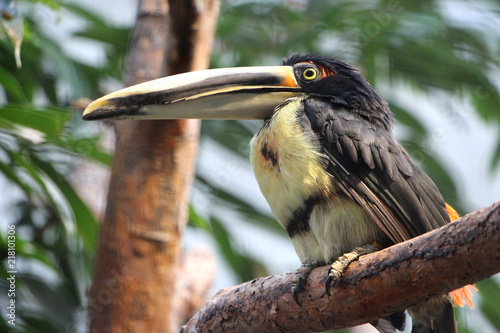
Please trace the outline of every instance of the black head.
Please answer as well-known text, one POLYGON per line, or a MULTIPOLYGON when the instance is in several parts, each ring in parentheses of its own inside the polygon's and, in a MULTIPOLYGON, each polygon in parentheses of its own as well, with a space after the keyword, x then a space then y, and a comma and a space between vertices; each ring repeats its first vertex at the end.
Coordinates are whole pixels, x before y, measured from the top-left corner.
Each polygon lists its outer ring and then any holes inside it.
POLYGON ((369 121, 390 131, 394 117, 386 102, 355 68, 341 61, 331 58, 308 54, 304 55, 297 54, 285 59, 282 61, 282 65, 293 66, 296 80, 303 90, 311 96, 317 98, 326 99, 331 103, 339 107, 355 114, 369 121))

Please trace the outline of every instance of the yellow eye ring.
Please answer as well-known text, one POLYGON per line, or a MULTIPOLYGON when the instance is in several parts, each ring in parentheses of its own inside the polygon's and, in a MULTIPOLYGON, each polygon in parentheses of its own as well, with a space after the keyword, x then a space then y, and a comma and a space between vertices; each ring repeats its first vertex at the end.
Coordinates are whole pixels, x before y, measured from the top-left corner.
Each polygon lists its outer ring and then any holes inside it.
POLYGON ((302 74, 303 78, 307 80, 313 80, 317 77, 318 73, 317 70, 311 67, 304 69, 303 73, 302 74))

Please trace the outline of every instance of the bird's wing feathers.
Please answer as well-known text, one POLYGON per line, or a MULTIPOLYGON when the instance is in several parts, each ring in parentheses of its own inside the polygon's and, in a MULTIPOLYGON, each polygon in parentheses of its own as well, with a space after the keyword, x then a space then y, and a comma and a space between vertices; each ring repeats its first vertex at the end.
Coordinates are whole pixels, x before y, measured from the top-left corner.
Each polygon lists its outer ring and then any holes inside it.
POLYGON ((313 130, 319 138, 328 162, 327 170, 334 178, 338 187, 348 196, 361 205, 383 231, 395 242, 403 241, 444 225, 449 221, 444 201, 438 189, 429 177, 413 163, 406 151, 398 144, 390 133, 346 111, 334 110, 328 103, 315 99, 306 99, 304 105, 306 114, 313 130))

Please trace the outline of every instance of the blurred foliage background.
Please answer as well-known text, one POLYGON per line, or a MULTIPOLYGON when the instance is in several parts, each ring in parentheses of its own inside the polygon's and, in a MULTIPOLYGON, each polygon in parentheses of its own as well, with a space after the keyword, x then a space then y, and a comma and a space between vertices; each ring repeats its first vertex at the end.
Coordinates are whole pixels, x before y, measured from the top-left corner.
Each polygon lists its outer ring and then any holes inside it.
MULTIPOLYGON (((103 148, 101 133, 113 133, 110 125, 82 123, 78 106, 81 97, 93 99, 120 86, 132 23, 118 25, 108 18, 114 11, 91 9, 86 1, 24 0, 0 0, 0 254, 3 264, 0 268, 0 332, 85 332, 86 291, 90 281, 101 207, 85 199, 93 185, 105 191, 106 181, 94 181, 91 175, 78 182, 79 173, 96 165, 105 169, 111 161, 109 149, 103 148), (16 327, 7 323, 7 225, 16 225, 16 327), (61 39, 54 35, 54 29, 64 29, 68 20, 79 22, 78 28, 70 32, 74 41, 98 47, 103 56, 95 63, 75 57, 61 39)), ((399 123, 395 135, 434 180, 447 200, 462 213, 490 204, 500 198, 480 196, 482 191, 465 185, 464 177, 452 162, 467 159, 467 152, 447 151, 446 138, 478 138, 470 129, 485 127, 489 131, 488 142, 472 142, 462 148, 484 150, 488 160, 478 161, 482 169, 463 169, 466 175, 481 173, 484 188, 498 181, 500 167, 500 88, 498 78, 500 63, 500 1, 478 1, 383 1, 223 0, 211 67, 279 64, 280 59, 296 52, 311 52, 331 55, 356 65, 389 102, 399 123)), ((202 146, 190 213, 190 224, 186 235, 203 235, 211 239, 234 283, 273 273, 280 264, 281 256, 273 250, 271 256, 266 244, 252 245, 264 248, 260 255, 241 240, 249 237, 245 233, 250 230, 264 241, 287 238, 255 189, 247 191, 243 181, 249 177, 248 142, 261 125, 257 121, 203 121, 202 146), (230 156, 233 163, 221 164, 213 169, 219 155, 230 156)), ((457 309, 461 332, 500 332, 500 286, 497 277, 478 283, 477 310, 457 309)), ((285 257, 294 256, 292 246, 288 246, 285 257)), ((138 4, 130 1, 121 4, 133 8, 138 4)), ((289 271, 299 266, 293 259, 289 271)))

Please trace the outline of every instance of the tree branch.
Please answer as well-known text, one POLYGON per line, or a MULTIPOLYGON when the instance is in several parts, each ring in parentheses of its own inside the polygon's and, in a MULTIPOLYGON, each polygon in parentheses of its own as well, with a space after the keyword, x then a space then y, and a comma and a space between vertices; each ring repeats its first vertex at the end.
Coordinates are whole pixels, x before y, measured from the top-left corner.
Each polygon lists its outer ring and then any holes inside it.
POLYGON ((368 322, 405 309, 418 303, 486 278, 500 271, 500 201, 489 207, 480 209, 446 226, 405 242, 363 257, 349 266, 344 275, 332 289, 332 297, 327 296, 324 286, 329 266, 317 267, 309 277, 306 289, 301 295, 302 308, 292 300, 291 289, 292 273, 261 278, 233 287, 222 290, 182 328, 181 332, 246 332, 255 331, 276 332, 291 331, 298 332, 323 331, 349 327, 368 322))

